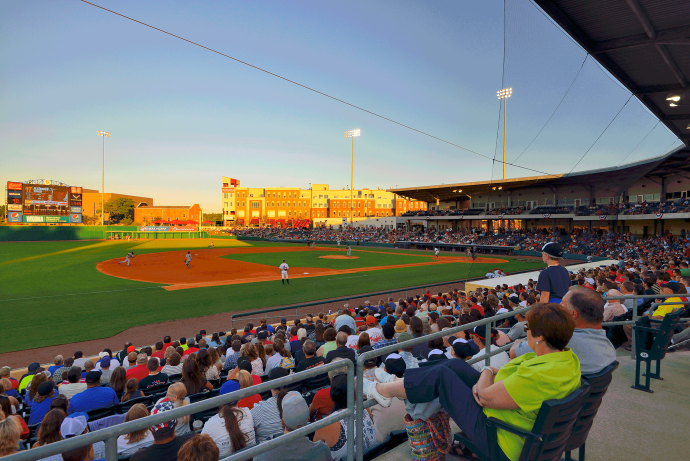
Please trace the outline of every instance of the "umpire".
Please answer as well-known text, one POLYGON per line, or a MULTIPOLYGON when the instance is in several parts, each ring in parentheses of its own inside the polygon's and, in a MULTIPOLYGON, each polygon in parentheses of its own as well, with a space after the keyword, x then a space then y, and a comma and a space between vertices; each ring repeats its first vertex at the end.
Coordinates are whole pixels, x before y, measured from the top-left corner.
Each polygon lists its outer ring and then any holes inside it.
POLYGON ((542 260, 547 264, 547 268, 541 271, 538 278, 536 290, 541 292, 540 301, 542 303, 550 302, 560 304, 562 298, 567 292, 571 284, 569 273, 563 266, 560 266, 559 262, 563 255, 564 251, 560 245, 554 242, 548 242, 542 248, 542 260))

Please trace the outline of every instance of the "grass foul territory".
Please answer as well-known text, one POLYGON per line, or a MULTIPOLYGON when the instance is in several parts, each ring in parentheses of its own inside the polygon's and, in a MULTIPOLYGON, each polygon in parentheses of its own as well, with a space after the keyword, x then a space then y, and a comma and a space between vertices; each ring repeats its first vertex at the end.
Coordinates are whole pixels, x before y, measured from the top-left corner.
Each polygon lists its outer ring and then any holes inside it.
POLYGON ((344 249, 321 247, 310 249, 305 245, 265 242, 248 242, 231 239, 193 239, 195 240, 115 241, 5 242, 0 247, 0 308, 11 315, 3 316, 3 334, 0 340, 0 353, 109 337, 135 326, 253 308, 257 309, 464 278, 481 276, 494 267, 500 267, 508 272, 542 267, 538 261, 519 261, 509 257, 477 259, 473 264, 461 255, 448 254, 435 259, 430 252, 354 247, 352 253, 357 259, 329 259, 321 256, 345 255, 344 249), (284 258, 290 266, 291 284, 289 288, 281 286, 278 268, 284 258), (130 250, 136 253, 129 266, 119 264, 130 250), (188 250, 194 256, 188 270, 183 262, 188 250))

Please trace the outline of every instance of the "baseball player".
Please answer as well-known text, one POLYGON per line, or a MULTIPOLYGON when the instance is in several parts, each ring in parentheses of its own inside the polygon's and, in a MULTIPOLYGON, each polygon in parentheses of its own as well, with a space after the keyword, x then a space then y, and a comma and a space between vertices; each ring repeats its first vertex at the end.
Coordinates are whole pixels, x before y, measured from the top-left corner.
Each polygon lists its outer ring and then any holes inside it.
POLYGON ((188 269, 189 269, 190 266, 189 266, 192 259, 192 256, 189 250, 185 257, 185 263, 188 269))
POLYGON ((438 248, 434 247, 434 252, 436 257, 438 258, 439 256, 440 250, 438 248))
POLYGON ((351 255, 351 248, 349 244, 347 247, 347 256, 350 257, 351 255))
POLYGON ((315 249, 316 247, 316 241, 314 241, 316 240, 312 241, 311 246, 312 249, 315 249))
POLYGON ((288 271, 289 267, 284 258, 282 264, 281 263, 279 267, 281 274, 281 280, 283 285, 285 285, 286 280, 288 285, 289 285, 288 271))
POLYGON ((130 264, 130 260, 135 257, 134 252, 135 251, 132 251, 126 254, 125 260, 118 262, 118 264, 126 263, 128 267, 130 264))
POLYGON ((339 238, 337 241, 337 247, 340 247, 341 241, 339 238))
POLYGON ((215 246, 214 245, 213 241, 211 241, 208 248, 211 249, 215 246))

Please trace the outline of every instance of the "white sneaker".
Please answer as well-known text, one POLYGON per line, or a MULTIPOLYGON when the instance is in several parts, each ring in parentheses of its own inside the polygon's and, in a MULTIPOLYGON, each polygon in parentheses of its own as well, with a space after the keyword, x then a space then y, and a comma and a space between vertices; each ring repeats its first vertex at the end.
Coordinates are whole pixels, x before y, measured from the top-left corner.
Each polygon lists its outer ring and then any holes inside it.
POLYGON ((382 396, 376 389, 376 383, 368 380, 364 380, 364 394, 370 399, 375 399, 379 405, 385 408, 389 408, 392 402, 392 398, 387 398, 382 396))
POLYGON ((376 368, 375 371, 375 375, 377 380, 381 383, 385 383, 393 381, 395 377, 395 375, 388 374, 388 373, 381 368, 376 368))

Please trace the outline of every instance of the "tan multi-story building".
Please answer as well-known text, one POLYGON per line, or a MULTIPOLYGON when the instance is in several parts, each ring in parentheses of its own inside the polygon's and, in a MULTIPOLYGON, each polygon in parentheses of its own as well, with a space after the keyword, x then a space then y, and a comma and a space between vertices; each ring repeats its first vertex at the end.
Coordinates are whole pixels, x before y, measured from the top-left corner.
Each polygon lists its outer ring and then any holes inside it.
POLYGON ((426 202, 410 201, 385 190, 375 189, 358 189, 352 195, 350 190, 342 189, 330 189, 327 184, 313 184, 311 189, 303 189, 291 187, 253 188, 240 187, 240 181, 223 176, 222 203, 223 225, 239 225, 249 226, 282 224, 287 225, 291 222, 310 222, 333 218, 349 218, 352 210, 352 219, 374 217, 397 216, 409 210, 427 210, 426 202))
MULTIPOLYGON (((83 189, 83 206, 82 204, 83 215, 86 217, 100 216, 101 203, 102 197, 101 193, 97 190, 83 189)), ((103 196, 103 201, 107 202, 112 199, 119 198, 130 198, 134 203, 135 208, 141 204, 145 204, 149 206, 153 206, 153 198, 147 197, 136 196, 128 194, 106 193, 103 196)), ((107 212, 104 216, 105 222, 109 222, 109 214, 107 212)))
POLYGON ((189 221, 196 222, 198 226, 202 221, 202 211, 199 205, 195 204, 191 206, 150 206, 145 203, 142 203, 134 208, 134 221, 141 223, 145 226, 151 225, 158 219, 168 222, 173 221, 189 221))

